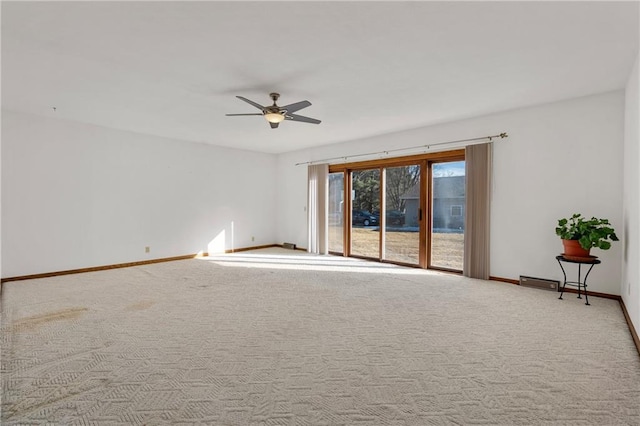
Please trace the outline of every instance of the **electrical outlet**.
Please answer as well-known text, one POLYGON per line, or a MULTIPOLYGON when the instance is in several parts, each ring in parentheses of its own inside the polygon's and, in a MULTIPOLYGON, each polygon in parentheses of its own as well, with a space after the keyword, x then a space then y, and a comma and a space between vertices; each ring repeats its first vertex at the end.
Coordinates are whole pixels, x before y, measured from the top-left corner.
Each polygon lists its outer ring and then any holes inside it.
POLYGON ((255 242, 255 238, 253 235, 251 238, 252 243, 254 240, 255 242))
POLYGON ((150 252, 150 248, 149 246, 145 246, 145 253, 149 253, 150 252))

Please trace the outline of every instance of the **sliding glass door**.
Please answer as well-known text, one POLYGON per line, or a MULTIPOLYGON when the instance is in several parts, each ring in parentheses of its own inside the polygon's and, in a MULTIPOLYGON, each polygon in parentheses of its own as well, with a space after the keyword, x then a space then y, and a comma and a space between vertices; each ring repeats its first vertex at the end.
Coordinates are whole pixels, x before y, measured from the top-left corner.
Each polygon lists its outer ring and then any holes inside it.
POLYGON ((420 246, 420 179, 421 167, 417 165, 407 165, 409 166, 390 167, 384 168, 384 189, 385 200, 384 205, 385 209, 382 215, 384 225, 383 242, 383 254, 382 259, 396 262, 412 264, 419 264, 420 246))
POLYGON ((344 253, 344 215, 345 211, 344 206, 344 172, 329 173, 329 196, 328 211, 329 251, 336 253, 344 253))
POLYGON ((464 149, 392 159, 384 159, 331 166, 329 191, 330 251, 335 253, 427 268, 463 271, 463 257, 466 201, 464 149))
POLYGON ((351 172, 351 226, 350 230, 351 240, 351 248, 350 253, 353 255, 378 259, 380 250, 379 216, 373 213, 380 211, 380 169, 369 169, 367 170, 359 170, 351 172))
POLYGON ((465 161, 460 161, 434 163, 432 167, 431 192, 431 210, 430 261, 429 266, 456 270, 462 270, 463 264, 466 194, 465 187, 465 161))

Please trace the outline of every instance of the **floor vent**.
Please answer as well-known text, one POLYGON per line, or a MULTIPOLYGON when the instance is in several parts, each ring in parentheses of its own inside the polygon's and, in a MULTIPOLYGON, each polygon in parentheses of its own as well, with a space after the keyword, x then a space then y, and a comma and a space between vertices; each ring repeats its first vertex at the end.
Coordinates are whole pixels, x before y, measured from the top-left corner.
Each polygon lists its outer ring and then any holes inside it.
POLYGON ((525 276, 520 276, 520 285, 522 286, 536 288, 553 291, 558 291, 560 283, 559 281, 545 279, 525 276))
POLYGON ((296 244, 292 243, 283 243, 283 248, 288 249, 296 250, 296 244))

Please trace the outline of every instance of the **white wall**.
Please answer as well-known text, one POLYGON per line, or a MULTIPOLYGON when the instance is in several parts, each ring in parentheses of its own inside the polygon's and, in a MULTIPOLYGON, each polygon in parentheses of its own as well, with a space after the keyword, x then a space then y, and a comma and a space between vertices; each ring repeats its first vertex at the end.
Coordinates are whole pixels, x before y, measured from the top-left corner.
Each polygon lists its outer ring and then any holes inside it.
MULTIPOLYGON (((634 150, 638 159, 637 99, 630 103, 633 82, 627 89, 627 125, 625 134, 625 93, 613 92, 398 133, 273 156, 124 132, 105 128, 4 111, 2 115, 2 277, 6 277, 181 255, 205 251, 287 242, 306 247, 306 166, 294 166, 298 162, 508 132, 511 137, 495 142, 492 218, 491 275, 516 279, 522 274, 559 280, 562 276, 554 257, 563 249, 553 230, 558 218, 577 212, 611 219, 620 234, 625 235, 622 218, 623 146, 634 150), (635 138, 630 132, 629 117, 635 118, 635 138), (151 246, 151 254, 144 253, 144 246, 151 246)), ((591 290, 620 295, 623 272, 633 287, 624 296, 628 309, 638 318, 637 248, 639 239, 626 238, 628 262, 622 265, 623 243, 615 243, 611 251, 594 250, 604 263, 595 268, 589 282, 591 290)), ((626 206, 638 195, 638 171, 632 160, 626 166, 626 206)), ((638 213, 626 213, 628 226, 637 228, 638 213)))
MULTIPOLYGON (((482 136, 508 132, 509 138, 494 142, 494 187, 491 222, 491 275, 515 280, 524 275, 561 280, 562 274, 554 257, 562 251, 562 245, 554 230, 558 219, 575 213, 611 219, 617 230, 622 230, 622 188, 624 92, 618 91, 609 93, 549 104, 456 122, 280 155, 278 159, 278 186, 287 190, 278 192, 278 241, 288 241, 306 248, 306 166, 294 166, 299 162, 482 136)), ((620 295, 622 243, 615 243, 610 251, 594 250, 592 254, 599 256, 604 263, 594 268, 588 282, 590 290, 620 295)))
POLYGON ((640 86, 639 54, 626 86, 625 97, 624 170, 624 193, 623 204, 624 226, 623 234, 624 240, 622 284, 621 294, 628 312, 636 330, 640 331, 640 268, 639 263, 640 253, 640 118, 639 100, 640 96, 640 86))
POLYGON ((7 277, 144 260, 273 243, 275 239, 275 189, 276 159, 274 155, 243 151, 157 137, 7 111, 2 111, 2 276, 7 277), (144 246, 150 246, 150 253, 145 253, 144 246))
MULTIPOLYGON (((2 174, 3 176, 2 169, 2 138, 0 134, 0 277, 2 277, 2 243, 1 245, 2 239, 2 183, 2 179, 3 181, 2 174)), ((2 114, 0 114, 0 129, 2 129, 2 114)), ((0 285, 0 294, 1 292, 1 283, 0 285)), ((0 311, 1 309, 1 303, 0 305, 0 311)))

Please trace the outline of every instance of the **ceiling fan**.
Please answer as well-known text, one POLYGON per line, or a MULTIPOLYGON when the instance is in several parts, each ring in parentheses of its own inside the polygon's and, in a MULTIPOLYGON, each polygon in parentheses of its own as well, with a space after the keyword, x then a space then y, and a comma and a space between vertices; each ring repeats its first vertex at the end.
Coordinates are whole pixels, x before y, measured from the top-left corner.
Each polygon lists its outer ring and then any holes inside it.
POLYGON ((238 98, 261 110, 261 113, 226 114, 226 116, 240 116, 263 115, 273 129, 277 128, 280 122, 286 120, 317 124, 321 123, 321 121, 316 119, 294 114, 293 113, 311 105, 309 101, 306 100, 287 105, 280 107, 276 103, 280 95, 277 93, 270 93, 270 96, 273 101, 273 105, 269 106, 263 106, 242 96, 235 96, 238 98))

